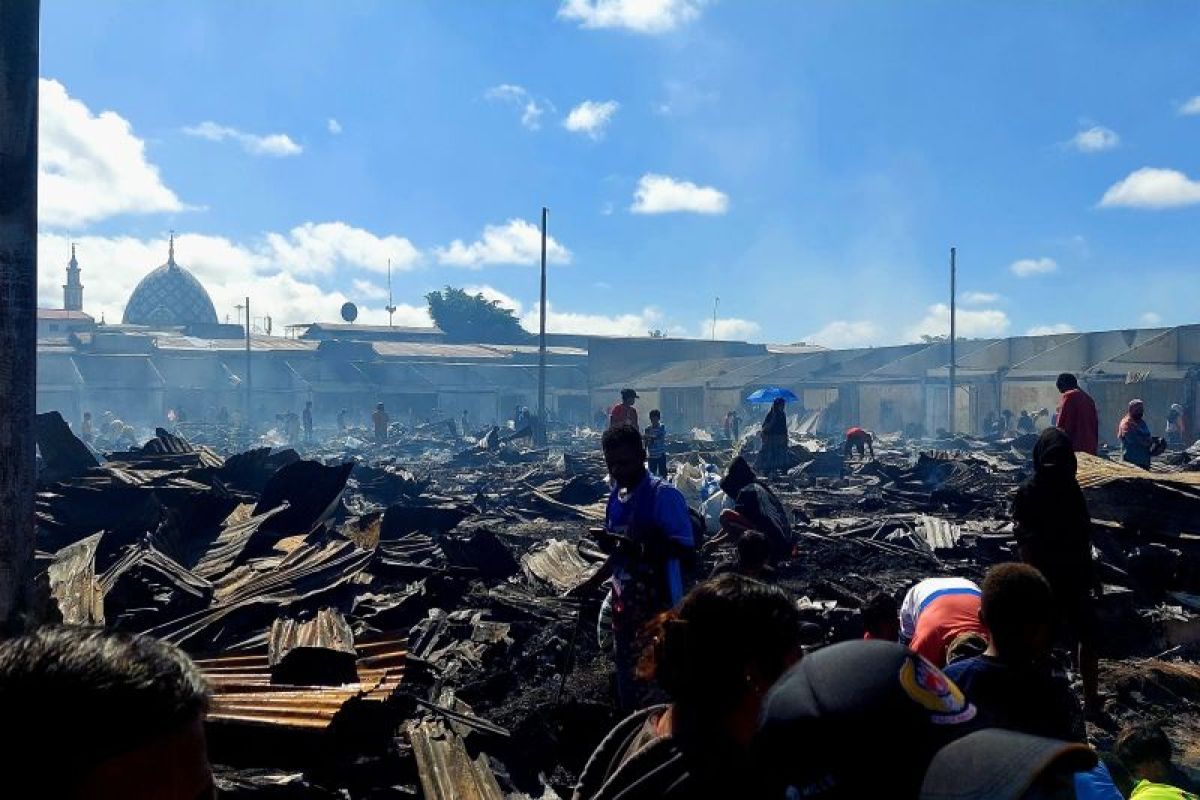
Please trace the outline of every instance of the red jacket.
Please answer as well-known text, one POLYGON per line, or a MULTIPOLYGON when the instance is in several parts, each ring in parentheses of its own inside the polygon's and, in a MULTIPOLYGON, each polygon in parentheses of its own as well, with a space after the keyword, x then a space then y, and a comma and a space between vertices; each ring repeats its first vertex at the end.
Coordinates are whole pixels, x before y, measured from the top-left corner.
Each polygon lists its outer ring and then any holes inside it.
POLYGON ((1071 440, 1075 452, 1085 452, 1096 456, 1098 449, 1098 416, 1096 406, 1093 399, 1080 389, 1071 389, 1062 395, 1057 421, 1057 427, 1068 435, 1071 440))

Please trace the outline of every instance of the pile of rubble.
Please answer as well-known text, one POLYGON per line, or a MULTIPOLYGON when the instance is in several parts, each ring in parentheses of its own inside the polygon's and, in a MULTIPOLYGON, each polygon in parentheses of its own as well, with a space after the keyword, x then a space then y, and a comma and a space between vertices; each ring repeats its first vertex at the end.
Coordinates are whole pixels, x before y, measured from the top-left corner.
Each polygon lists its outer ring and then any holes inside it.
MULTIPOLYGON (((609 668, 595 641, 596 604, 566 598, 601 562, 587 531, 602 524, 607 485, 595 433, 559 434, 547 448, 533 449, 524 438, 472 445, 446 430, 419 432, 380 447, 344 438, 323 442, 304 457, 294 449, 264 447, 226 456, 162 430, 140 448, 99 458, 53 413, 39 416, 38 556, 45 578, 48 617, 151 633, 192 653, 215 687, 209 741, 223 797, 562 797, 568 793, 586 758, 614 722, 609 668)), ((917 579, 942 573, 980 578, 987 566, 1013 554, 1007 495, 1025 475, 1032 441, 959 441, 916 444, 880 441, 876 461, 846 467, 836 449, 815 440, 794 447, 798 467, 770 481, 792 513, 800 544, 778 573, 815 626, 814 646, 860 635, 856 609, 877 590, 898 592, 917 579)), ((1200 696, 1200 670, 1178 659, 1200 648, 1200 473, 1136 474, 1112 462, 1084 459, 1080 476, 1095 514, 1105 589, 1106 668, 1114 721, 1149 711, 1172 715, 1173 732, 1184 742, 1200 742, 1193 698, 1200 696)), ((714 482, 733 454, 718 442, 672 442, 675 481, 696 505, 722 502, 714 482)))

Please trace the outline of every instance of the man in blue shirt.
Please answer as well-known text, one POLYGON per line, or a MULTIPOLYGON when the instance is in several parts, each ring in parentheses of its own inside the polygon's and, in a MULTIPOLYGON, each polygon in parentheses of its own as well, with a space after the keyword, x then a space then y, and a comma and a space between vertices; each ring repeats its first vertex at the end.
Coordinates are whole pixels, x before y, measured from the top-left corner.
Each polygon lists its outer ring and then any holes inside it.
POLYGON ((677 604, 684 594, 683 562, 694 558, 695 546, 692 524, 684 496, 673 486, 649 474, 645 464, 647 456, 639 430, 630 425, 618 425, 604 432, 602 446, 613 487, 606 510, 605 530, 598 535, 598 544, 610 556, 598 572, 573 593, 586 595, 611 576, 613 636, 619 702, 623 711, 638 708, 645 688, 635 677, 635 668, 644 645, 642 631, 653 618, 677 604))
POLYGON ((649 470, 652 475, 662 478, 667 478, 666 447, 666 429, 661 423, 661 412, 657 409, 653 409, 649 416, 651 424, 645 431, 645 444, 648 454, 649 470))

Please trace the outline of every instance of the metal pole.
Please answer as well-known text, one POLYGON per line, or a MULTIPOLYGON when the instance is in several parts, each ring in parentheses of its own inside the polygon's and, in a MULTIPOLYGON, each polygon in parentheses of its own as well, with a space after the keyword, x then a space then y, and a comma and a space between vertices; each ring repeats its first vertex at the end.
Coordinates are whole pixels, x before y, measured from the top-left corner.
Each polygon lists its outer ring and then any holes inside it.
POLYGON ((3 0, 0 4, 0 630, 11 633, 23 629, 33 608, 33 588, 35 457, 34 418, 36 403, 37 163, 38 148, 39 0, 3 0))
POLYGON ((956 431, 956 288, 956 248, 951 246, 950 253, 950 356, 948 410, 949 432, 952 436, 956 431))
POLYGON ((546 266, 548 208, 543 207, 541 225, 541 267, 540 290, 539 374, 538 385, 538 407, 537 422, 535 428, 535 435, 538 444, 545 444, 546 440, 545 422, 546 362, 547 271, 546 266))
POLYGON ((719 303, 719 296, 714 298, 713 321, 711 337, 714 342, 716 339, 716 334, 717 318, 719 303))
POLYGON ((247 430, 247 437, 249 438, 253 429, 252 424, 252 386, 251 363, 250 300, 247 296, 245 300, 246 316, 245 339, 246 365, 246 378, 245 413, 244 417, 247 430))

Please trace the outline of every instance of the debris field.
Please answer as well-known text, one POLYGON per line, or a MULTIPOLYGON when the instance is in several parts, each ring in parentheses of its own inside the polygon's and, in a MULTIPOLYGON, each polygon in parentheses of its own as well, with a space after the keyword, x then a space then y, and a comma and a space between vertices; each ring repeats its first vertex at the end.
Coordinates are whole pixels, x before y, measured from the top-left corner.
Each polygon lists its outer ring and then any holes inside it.
MULTIPOLYGON (((461 440, 448 425, 401 431, 379 446, 355 430, 303 449, 265 446, 227 454, 161 430, 140 448, 98 456, 53 412, 39 416, 38 558, 47 618, 149 633, 180 646, 195 658, 214 688, 208 740, 222 797, 453 798, 566 797, 589 754, 614 723, 610 662, 597 645, 598 599, 570 600, 565 593, 591 575, 603 559, 587 532, 602 525, 608 484, 596 432, 554 433, 547 448, 533 449, 521 435, 493 442, 461 440)), ((899 595, 920 578, 949 574, 980 580, 989 565, 1016 557, 1008 506, 1013 488, 1028 475, 1034 437, 913 441, 879 436, 876 461, 844 462, 837 442, 793 438, 794 468, 767 479, 791 513, 797 543, 794 556, 778 568, 779 583, 795 594, 811 630, 811 648, 862 635, 856 608, 879 590, 899 595)), ((1180 749, 1185 770, 1200 766, 1200 509, 1200 474, 1189 454, 1176 453, 1147 473, 1106 459, 1080 456, 1079 476, 1093 517, 1095 555, 1104 589, 1100 605, 1106 719, 1088 729, 1101 750, 1129 718, 1162 718, 1180 749)), ((722 498, 712 485, 734 456, 730 442, 676 440, 667 446, 674 483, 707 518, 711 536, 722 498)), ((709 566, 730 554, 706 553, 709 566)))

